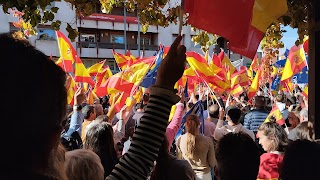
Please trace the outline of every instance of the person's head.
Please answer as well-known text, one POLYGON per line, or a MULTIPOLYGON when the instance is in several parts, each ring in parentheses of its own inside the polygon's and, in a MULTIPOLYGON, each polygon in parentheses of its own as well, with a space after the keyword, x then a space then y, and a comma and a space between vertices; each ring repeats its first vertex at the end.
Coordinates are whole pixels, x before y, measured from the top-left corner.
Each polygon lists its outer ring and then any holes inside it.
POLYGON ((265 108, 267 104, 266 100, 264 96, 255 96, 253 99, 253 103, 254 107, 259 108, 265 108))
POLYGON ((277 96, 276 94, 275 101, 278 102, 279 102, 283 103, 285 100, 285 95, 283 94, 278 94, 277 96))
POLYGON ((110 173, 114 165, 117 160, 117 154, 115 149, 115 145, 113 135, 113 130, 112 125, 106 122, 101 122, 103 123, 97 123, 95 124, 87 130, 86 137, 83 143, 83 148, 91 150, 97 154, 101 159, 104 168, 108 167, 110 169, 105 169, 106 174, 110 173))
POLYGON ((38 50, 25 40, 21 40, 15 39, 11 34, 0 34, 0 51, 3 67, 13 67, 11 68, 4 68, 0 71, 2 84, 6 87, 1 89, 2 95, 2 101, 9 107, 17 107, 17 101, 12 101, 12 95, 22 103, 31 103, 38 106, 25 106, 19 109, 19 114, 16 108, 8 108, 2 118, 6 123, 6 127, 14 127, 15 134, 12 132, 12 128, 5 128, 2 130, 3 134, 10 134, 10 138, 3 138, 2 143, 9 148, 4 148, 2 152, 9 157, 8 160, 2 160, 1 163, 3 172, 12 172, 13 169, 17 170, 20 169, 26 172, 35 172, 42 173, 48 166, 48 158, 52 152, 57 150, 60 139, 60 134, 63 129, 62 120, 65 119, 67 100, 67 94, 65 86, 66 77, 66 73, 44 54, 38 50), (28 147, 21 151, 21 143, 22 139, 28 139, 28 147))
POLYGON ((106 115, 99 115, 99 117, 98 115, 94 121, 99 122, 97 123, 108 122, 108 116, 106 115))
POLYGON ((199 118, 198 116, 194 114, 191 114, 187 116, 186 121, 186 125, 187 145, 187 149, 186 153, 187 157, 192 158, 195 148, 195 140, 196 136, 199 132, 199 128, 200 124, 199 118))
POLYGON ((303 139, 311 141, 315 141, 315 133, 312 122, 308 121, 303 121, 305 122, 301 122, 296 128, 297 130, 297 138, 302 140, 303 139))
POLYGON ((149 93, 144 93, 143 96, 142 100, 143 98, 143 103, 146 104, 149 102, 149 93))
POLYGON ((97 117, 104 114, 103 107, 101 104, 94 104, 94 108, 96 113, 96 117, 97 117))
POLYGON ((288 139, 287 134, 283 128, 280 125, 276 123, 274 118, 269 118, 270 122, 266 122, 261 124, 258 129, 258 133, 257 133, 259 140, 259 144, 261 144, 263 149, 268 152, 274 151, 278 151, 283 152, 288 143, 288 139))
POLYGON ((146 106, 142 103, 137 103, 136 106, 135 106, 137 111, 140 112, 144 112, 144 107, 146 106))
POLYGON ((307 121, 308 121, 308 109, 307 108, 303 108, 300 112, 300 122, 307 121))
POLYGON ((280 178, 284 180, 303 180, 301 179, 309 180, 313 180, 320 179, 320 173, 318 172, 319 168, 320 156, 320 145, 315 142, 313 142, 306 140, 297 140, 290 143, 287 148, 285 152, 282 164, 282 170, 280 174, 280 178))
POLYGON ((68 151, 65 156, 65 170, 69 180, 80 180, 85 179, 100 180, 104 179, 104 169, 101 163, 101 161, 98 155, 92 151, 91 150, 81 149, 77 149, 72 151, 68 151))
POLYGON ((240 109, 238 107, 232 106, 234 107, 228 107, 228 109, 226 115, 226 121, 227 121, 229 125, 234 125, 239 124, 240 118, 242 113, 240 109))
POLYGON ((289 96, 287 99, 286 104, 288 106, 297 104, 296 103, 296 97, 294 96, 289 96))
POLYGON ((95 109, 94 107, 90 105, 87 105, 82 108, 82 112, 84 116, 84 119, 92 121, 96 118, 96 114, 95 109))
POLYGON ((210 106, 209 109, 209 116, 212 118, 218 118, 219 114, 219 106, 216 104, 214 104, 210 106))
POLYGON ((217 163, 217 165, 215 168, 215 174, 219 180, 230 180, 239 179, 252 180, 256 180, 258 173, 260 160, 260 156, 259 151, 255 143, 250 136, 245 133, 240 132, 238 133, 229 133, 225 135, 218 141, 217 146, 215 151, 217 163), (245 162, 245 166, 242 164, 245 162))
POLYGON ((296 116, 294 112, 289 112, 289 116, 288 117, 289 123, 291 126, 289 127, 294 128, 300 123, 300 122, 299 118, 296 116))

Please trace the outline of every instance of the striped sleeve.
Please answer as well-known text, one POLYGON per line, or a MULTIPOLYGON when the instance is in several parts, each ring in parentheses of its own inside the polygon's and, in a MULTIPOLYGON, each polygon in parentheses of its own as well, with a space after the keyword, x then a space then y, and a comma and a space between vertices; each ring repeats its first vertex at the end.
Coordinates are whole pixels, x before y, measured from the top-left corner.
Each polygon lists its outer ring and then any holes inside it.
POLYGON ((149 175, 151 169, 157 157, 159 149, 162 143, 168 122, 169 116, 171 109, 172 105, 178 102, 180 98, 172 92, 172 91, 157 87, 152 87, 150 90, 150 99, 143 116, 141 118, 139 125, 134 133, 130 147, 128 151, 119 161, 111 173, 106 179, 119 179, 123 180, 130 179, 146 179, 149 175))

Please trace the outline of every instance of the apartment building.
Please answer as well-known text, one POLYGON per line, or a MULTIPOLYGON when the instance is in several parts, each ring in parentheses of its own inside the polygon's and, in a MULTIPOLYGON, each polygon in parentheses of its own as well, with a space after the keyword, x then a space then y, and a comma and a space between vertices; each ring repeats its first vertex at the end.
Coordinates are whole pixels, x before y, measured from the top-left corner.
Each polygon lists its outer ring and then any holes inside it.
MULTIPOLYGON (((138 21, 137 12, 126 12, 126 23, 124 23, 124 7, 117 7, 109 14, 102 13, 100 7, 95 7, 95 13, 87 17, 77 16, 75 10, 67 3, 62 1, 60 2, 54 2, 47 8, 55 7, 59 7, 59 10, 54 19, 62 21, 61 28, 61 32, 67 35, 67 33, 65 29, 68 23, 74 28, 78 28, 79 35, 72 44, 81 58, 86 67, 90 66, 107 58, 107 63, 113 71, 117 71, 118 69, 112 53, 113 50, 120 53, 125 53, 125 49, 129 50, 133 55, 137 57, 143 54, 145 57, 153 55, 158 48, 160 43, 168 47, 178 35, 178 25, 172 24, 168 27, 164 28, 159 26, 149 26, 148 31, 144 34, 140 31, 140 49, 139 51, 138 32, 138 21)), ((29 41, 37 48, 49 56, 52 55, 53 58, 59 58, 59 52, 55 32, 51 29, 49 24, 44 24, 37 27, 39 33, 35 36, 29 37, 29 41)), ((9 32, 13 32, 19 30, 11 24, 19 20, 11 14, 5 14, 0 7, 0 33, 9 32)), ((194 51, 202 53, 200 47, 195 45, 191 40, 192 36, 195 34, 189 25, 183 28, 183 43, 187 48, 188 51, 194 51)), ((229 53, 230 58, 232 61, 243 58, 238 54, 229 53)), ((252 60, 244 57, 241 63, 248 66, 252 60)), ((214 49, 212 46, 209 51, 211 55, 214 49)))

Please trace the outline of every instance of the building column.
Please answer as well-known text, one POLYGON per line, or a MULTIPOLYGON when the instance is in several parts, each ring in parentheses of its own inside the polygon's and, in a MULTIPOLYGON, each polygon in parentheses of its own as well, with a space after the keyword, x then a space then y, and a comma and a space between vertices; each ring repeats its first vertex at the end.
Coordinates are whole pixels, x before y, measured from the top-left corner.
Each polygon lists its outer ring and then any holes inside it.
POLYGON ((310 5, 309 23, 308 21, 309 27, 309 73, 308 71, 309 77, 309 98, 308 102, 309 104, 308 108, 309 112, 309 120, 314 123, 314 126, 316 135, 316 139, 320 139, 320 113, 318 112, 320 108, 320 74, 319 70, 320 66, 320 10, 319 12, 320 6, 320 1, 316 0, 313 0, 311 7, 310 5))

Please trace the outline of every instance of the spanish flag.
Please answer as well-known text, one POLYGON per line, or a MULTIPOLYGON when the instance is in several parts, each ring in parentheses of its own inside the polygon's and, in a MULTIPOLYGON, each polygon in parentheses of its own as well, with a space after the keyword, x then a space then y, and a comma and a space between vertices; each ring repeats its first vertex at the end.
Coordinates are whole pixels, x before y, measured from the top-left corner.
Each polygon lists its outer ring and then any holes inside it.
POLYGON ((231 88, 232 88, 237 85, 246 86, 244 85, 249 85, 250 81, 247 75, 246 70, 247 69, 242 69, 242 70, 235 73, 231 75, 231 88))
POLYGON ((64 34, 59 31, 56 31, 57 40, 58 44, 59 51, 60 53, 60 57, 56 64, 63 68, 66 72, 73 72, 72 68, 72 64, 73 64, 75 60, 76 52, 69 40, 64 34))
POLYGON ((75 93, 77 89, 76 84, 73 78, 73 76, 72 78, 69 74, 67 78, 67 83, 66 87, 67 91, 67 102, 69 105, 73 105, 73 98, 75 93))
POLYGON ((302 93, 302 95, 304 95, 307 99, 308 97, 308 85, 306 85, 302 93))
POLYGON ((130 56, 128 56, 118 53, 114 51, 113 50, 113 54, 116 62, 119 68, 123 69, 122 70, 126 69, 129 65, 133 63, 132 61, 133 61, 130 56))
POLYGON ((237 84, 234 88, 230 90, 230 94, 231 94, 236 97, 238 97, 240 94, 244 92, 242 86, 238 84, 238 86, 237 84))
POLYGON ((251 99, 254 97, 259 88, 259 81, 261 78, 262 74, 262 70, 260 69, 259 68, 255 76, 253 81, 252 82, 251 86, 249 87, 248 94, 248 98, 251 99))
POLYGON ((93 95, 92 89, 90 87, 89 89, 88 92, 89 90, 87 97, 87 104, 92 105, 94 104, 94 99, 95 99, 93 95))
POLYGON ((271 120, 268 118, 273 117, 275 118, 277 123, 280 125, 281 125, 285 124, 285 120, 284 120, 282 115, 277 105, 275 103, 271 111, 268 116, 265 120, 264 122, 268 122, 271 120))
POLYGON ((248 71, 247 72, 250 79, 252 80, 254 75, 253 76, 253 72, 257 70, 259 66, 259 62, 257 54, 254 59, 253 59, 248 71))
POLYGON ((305 53, 305 52, 302 45, 296 46, 294 45, 290 50, 285 66, 283 70, 281 81, 284 81, 291 78, 293 75, 301 71, 307 64, 305 53))
POLYGON ((107 60, 104 60, 100 62, 95 64, 88 68, 88 73, 89 71, 90 76, 94 76, 96 75, 103 70, 103 66, 106 61, 107 60))
POLYGON ((221 60, 221 68, 224 68, 228 74, 227 77, 229 81, 230 79, 232 74, 236 72, 237 71, 235 67, 233 65, 230 60, 223 51, 221 51, 218 56, 221 60))
POLYGON ((82 62, 80 58, 76 56, 75 71, 75 81, 78 82, 85 82, 91 85, 92 86, 94 86, 95 83, 94 82, 91 78, 91 75, 90 77, 89 73, 82 62))
MULTIPOLYGON (((242 46, 231 40, 228 45, 230 50, 237 53, 245 56, 252 59, 255 55, 259 45, 264 36, 267 29, 273 22, 283 15, 288 11, 287 0, 254 0, 254 5, 251 11, 252 15, 252 21, 251 19, 247 31, 249 36, 242 36, 242 41, 246 43, 245 47, 242 46)), ((237 27, 234 31, 238 31, 237 27)))

